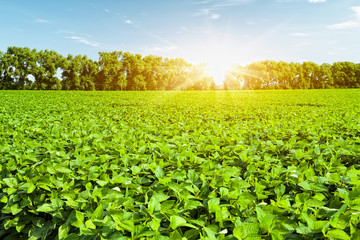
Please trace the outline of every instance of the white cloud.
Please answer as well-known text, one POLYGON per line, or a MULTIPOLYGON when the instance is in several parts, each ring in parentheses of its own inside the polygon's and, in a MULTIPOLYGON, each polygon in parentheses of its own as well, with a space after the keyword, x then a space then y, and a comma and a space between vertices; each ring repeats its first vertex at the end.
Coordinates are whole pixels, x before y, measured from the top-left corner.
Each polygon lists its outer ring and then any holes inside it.
POLYGON ((108 9, 104 9, 105 12, 109 13, 112 12, 108 9))
POLYGON ((71 34, 71 35, 76 34, 74 32, 70 31, 63 30, 59 30, 55 33, 58 33, 71 34))
POLYGON ((214 0, 203 0, 205 1, 201 1, 193 2, 193 4, 207 4, 213 1, 214 0))
POLYGON ((311 35, 309 33, 299 32, 295 32, 291 33, 292 36, 301 37, 307 37, 311 35))
POLYGON ((67 39, 71 39, 79 43, 80 43, 91 46, 95 47, 99 47, 100 45, 100 44, 96 42, 90 41, 82 37, 74 36, 70 36, 72 37, 64 37, 67 39))
POLYGON ((212 7, 227 7, 239 5, 246 3, 252 2, 254 0, 224 0, 220 1, 218 1, 212 5, 214 6, 212 7))
POLYGON ((178 49, 178 46, 174 45, 170 45, 172 46, 157 46, 150 48, 147 49, 148 51, 153 52, 163 52, 161 53, 167 52, 171 52, 178 49))
POLYGON ((200 9, 199 11, 194 13, 193 16, 201 16, 206 15, 206 16, 210 14, 210 9, 208 8, 203 8, 205 9, 200 9))
POLYGON ((193 14, 193 16, 206 16, 210 18, 211 19, 216 20, 220 18, 221 16, 217 11, 223 8, 241 5, 242 4, 253 2, 255 0, 206 0, 197 2, 195 3, 205 5, 207 6, 202 9, 201 9, 193 14))
POLYGON ((350 9, 355 12, 357 17, 360 19, 360 6, 355 6, 350 9))
POLYGON ((210 18, 215 20, 220 18, 222 16, 219 14, 214 13, 212 14, 211 14, 210 18))
POLYGON ((335 29, 338 30, 343 29, 347 29, 360 27, 360 21, 348 21, 344 22, 336 24, 331 25, 327 26, 331 29, 335 29))
POLYGON ((328 25, 328 28, 333 29, 339 30, 340 29, 345 29, 356 28, 360 27, 360 6, 355 6, 350 8, 356 15, 357 20, 352 20, 339 23, 330 25, 328 25))
POLYGON ((45 19, 38 18, 34 20, 36 23, 49 23, 51 22, 45 19))
POLYGON ((307 0, 311 3, 323 3, 327 1, 328 0, 307 0))
POLYGON ((200 9, 199 11, 194 13, 193 16, 206 16, 210 18, 211 19, 216 20, 220 18, 222 16, 219 14, 211 11, 213 11, 213 10, 209 8, 203 8, 205 9, 200 9))
POLYGON ((134 24, 133 21, 132 21, 128 19, 124 21, 126 23, 131 25, 134 24))

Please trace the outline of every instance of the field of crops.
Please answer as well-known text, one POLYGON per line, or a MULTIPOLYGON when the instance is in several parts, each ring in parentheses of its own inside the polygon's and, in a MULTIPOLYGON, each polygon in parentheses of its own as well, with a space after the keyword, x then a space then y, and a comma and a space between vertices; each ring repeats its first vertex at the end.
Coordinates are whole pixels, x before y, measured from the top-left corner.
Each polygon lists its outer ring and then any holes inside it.
POLYGON ((290 90, 286 91, 190 92, 82 92, 50 91, 0 91, 0 239, 65 239, 69 240, 82 239, 152 239, 156 240, 179 239, 229 239, 360 239, 360 90, 290 90))

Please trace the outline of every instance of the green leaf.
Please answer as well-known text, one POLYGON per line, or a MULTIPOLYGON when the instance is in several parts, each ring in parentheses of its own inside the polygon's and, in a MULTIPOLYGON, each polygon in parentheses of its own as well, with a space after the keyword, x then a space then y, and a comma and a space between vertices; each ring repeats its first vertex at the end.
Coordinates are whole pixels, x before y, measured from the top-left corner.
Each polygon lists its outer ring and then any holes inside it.
POLYGON ((350 240, 350 236, 345 232, 343 230, 337 229, 332 230, 328 231, 327 236, 328 237, 338 239, 346 240, 350 240))
POLYGON ((179 216, 174 215, 170 217, 170 227, 174 230, 178 228, 178 227, 187 226, 185 227, 197 228, 197 227, 191 224, 187 223, 187 221, 183 218, 179 216))
POLYGON ((103 206, 101 203, 95 210, 92 214, 91 217, 92 220, 103 220, 103 206))
POLYGON ((9 187, 12 188, 16 188, 18 185, 18 183, 16 179, 14 178, 5 178, 1 180, 9 187))
POLYGON ((189 210, 198 208, 199 207, 203 206, 203 204, 201 202, 193 200, 188 200, 186 201, 185 202, 185 206, 184 204, 185 209, 189 209, 189 210))
POLYGON ((154 199, 158 200, 157 201, 161 203, 162 202, 170 198, 171 197, 165 194, 160 192, 161 193, 156 193, 150 198, 154 199))
POLYGON ((238 239, 247 239, 248 237, 252 239, 257 238, 261 239, 258 234, 259 232, 259 224, 257 223, 243 223, 239 226, 235 227, 233 231, 233 235, 238 239))
POLYGON ((70 231, 70 226, 68 224, 64 224, 60 226, 58 231, 58 235, 60 240, 63 239, 65 239, 68 235, 69 229, 70 231))
POLYGON ((96 227, 94 223, 93 223, 91 219, 90 219, 86 221, 85 224, 86 228, 91 229, 96 229, 96 227))
POLYGON ((210 213, 215 212, 218 210, 220 210, 220 198, 213 198, 214 199, 210 199, 208 202, 208 208, 210 213))
POLYGON ((46 212, 46 213, 54 211, 54 209, 52 205, 47 203, 46 203, 42 205, 37 208, 36 211, 41 212, 46 212))
POLYGON ((51 200, 52 204, 52 207, 55 209, 59 209, 63 207, 64 203, 61 199, 53 199, 51 200))
POLYGON ((198 237, 200 233, 198 229, 191 229, 189 230, 184 233, 184 237, 189 240, 194 240, 199 239, 198 237))
POLYGON ((159 201, 155 198, 151 198, 149 202, 148 211, 151 213, 153 213, 161 210, 161 205, 159 201))
POLYGON ((311 185, 306 181, 302 182, 297 184, 305 190, 311 190, 311 185))
POLYGON ((156 177, 159 179, 163 178, 165 174, 161 166, 159 165, 155 168, 155 172, 154 172, 156 177))
POLYGON ((209 240, 217 240, 216 236, 217 232, 217 227, 209 226, 207 227, 205 227, 204 230, 206 233, 209 240))
POLYGON ((56 165, 55 170, 57 171, 55 172, 66 173, 72 173, 73 171, 65 167, 60 165, 56 165))
POLYGON ((31 182, 30 181, 27 191, 27 193, 32 193, 36 188, 36 186, 31 182))

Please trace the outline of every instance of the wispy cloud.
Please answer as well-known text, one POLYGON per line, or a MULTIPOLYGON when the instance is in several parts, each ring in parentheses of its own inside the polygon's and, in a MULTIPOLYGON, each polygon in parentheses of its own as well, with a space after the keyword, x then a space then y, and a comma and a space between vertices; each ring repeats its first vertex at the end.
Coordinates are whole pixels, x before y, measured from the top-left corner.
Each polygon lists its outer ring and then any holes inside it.
POLYGON ((331 29, 339 29, 337 30, 346 29, 355 28, 360 27, 360 21, 348 21, 340 23, 331 25, 327 26, 331 29))
POLYGON ((308 2, 313 3, 323 3, 327 1, 328 0, 308 0, 308 2))
POLYGON ((217 1, 211 6, 216 7, 227 7, 240 5, 246 3, 252 2, 254 0, 223 0, 221 1, 217 1))
POLYGON ((94 42, 95 41, 90 41, 82 37, 75 36, 71 36, 69 37, 65 37, 66 39, 70 39, 82 44, 83 44, 95 47, 100 47, 100 43, 94 42))
POLYGON ((299 32, 294 32, 290 34, 290 35, 298 37, 307 37, 311 35, 309 33, 299 32))
POLYGON ((69 34, 71 35, 76 34, 72 31, 70 31, 62 30, 61 29, 59 30, 55 33, 60 33, 69 34))
POLYGON ((360 19, 360 6, 355 6, 350 9, 354 12, 355 12, 356 16, 360 19))
POLYGON ((194 13, 193 16, 206 16, 210 18, 211 19, 216 20, 220 18, 221 16, 220 14, 213 12, 213 10, 209 8, 203 8, 205 9, 200 9, 199 11, 194 13))
POLYGON ((108 9, 105 9, 103 10, 107 13, 108 13, 112 12, 108 9))
POLYGON ((347 21, 330 25, 328 25, 328 28, 338 30, 354 28, 356 28, 360 27, 360 6, 355 6, 350 8, 355 14, 356 19, 354 20, 347 21))
POLYGON ((210 15, 210 18, 215 20, 220 18, 222 16, 220 14, 214 13, 210 15))
POLYGON ((159 52, 163 53, 167 52, 166 53, 174 51, 178 49, 179 47, 175 45, 172 45, 168 46, 157 46, 146 49, 151 52, 159 52))
POLYGON ((134 24, 134 22, 128 19, 127 19, 123 21, 127 24, 131 24, 130 25, 134 24))
POLYGON ((276 0, 276 2, 283 3, 288 3, 297 2, 306 1, 310 3, 325 3, 328 1, 326 0, 276 0))
POLYGON ((200 4, 204 6, 204 7, 200 9, 192 15, 195 16, 205 16, 213 20, 217 20, 222 16, 217 12, 223 8, 241 5, 242 4, 253 2, 255 0, 203 0, 205 1, 199 1, 194 3, 196 4, 200 4))
POLYGON ((36 23, 42 23, 47 24, 51 22, 45 19, 39 18, 38 18, 34 20, 36 23))

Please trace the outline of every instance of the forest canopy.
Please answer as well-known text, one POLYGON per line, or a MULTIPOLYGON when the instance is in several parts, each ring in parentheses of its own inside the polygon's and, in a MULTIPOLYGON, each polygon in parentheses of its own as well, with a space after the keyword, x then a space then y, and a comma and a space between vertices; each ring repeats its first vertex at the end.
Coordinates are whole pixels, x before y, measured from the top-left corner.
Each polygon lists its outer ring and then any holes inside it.
POLYGON ((320 65, 312 62, 295 63, 293 62, 289 63, 281 61, 279 62, 266 60, 266 61, 254 62, 244 67, 240 65, 234 65, 231 70, 227 73, 224 83, 224 88, 229 89, 312 89, 339 88, 360 88, 360 64, 356 64, 351 62, 336 62, 332 64, 325 63, 320 65))
POLYGON ((19 90, 23 89, 46 90, 183 90, 208 90, 222 88, 226 90, 254 89, 312 89, 335 88, 360 88, 360 64, 349 62, 336 62, 332 64, 325 63, 320 65, 312 62, 299 63, 267 60, 252 63, 245 66, 235 65, 227 72, 222 86, 216 86, 213 77, 208 74, 206 64, 194 65, 181 58, 164 58, 160 56, 134 54, 120 51, 106 52, 99 52, 99 57, 96 62, 85 55, 74 56, 70 54, 66 57, 54 51, 30 49, 26 47, 8 47, 6 52, 0 52, 0 89, 8 89, 19 90))
POLYGON ((17 90, 26 89, 49 90, 163 90, 203 90, 214 89, 215 85, 213 78, 206 73, 206 64, 195 65, 191 64, 180 58, 169 59, 151 55, 145 56, 118 51, 110 52, 99 52, 99 57, 98 61, 91 60, 85 55, 69 55, 65 57, 54 51, 30 49, 25 47, 9 47, 5 53, 0 52, 0 89, 10 89, 17 90))

